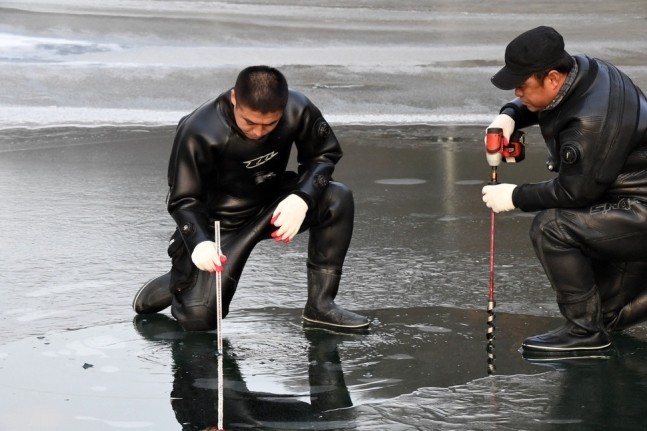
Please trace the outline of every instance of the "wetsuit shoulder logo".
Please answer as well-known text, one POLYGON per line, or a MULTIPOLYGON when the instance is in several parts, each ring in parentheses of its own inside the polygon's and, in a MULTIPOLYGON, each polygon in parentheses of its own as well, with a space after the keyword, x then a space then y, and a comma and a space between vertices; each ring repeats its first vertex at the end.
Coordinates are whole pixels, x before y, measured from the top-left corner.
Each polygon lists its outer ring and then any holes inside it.
POLYGON ((244 163, 247 169, 252 169, 262 165, 270 160, 275 157, 278 153, 279 152, 274 151, 272 152, 267 154, 251 160, 245 161, 244 163))

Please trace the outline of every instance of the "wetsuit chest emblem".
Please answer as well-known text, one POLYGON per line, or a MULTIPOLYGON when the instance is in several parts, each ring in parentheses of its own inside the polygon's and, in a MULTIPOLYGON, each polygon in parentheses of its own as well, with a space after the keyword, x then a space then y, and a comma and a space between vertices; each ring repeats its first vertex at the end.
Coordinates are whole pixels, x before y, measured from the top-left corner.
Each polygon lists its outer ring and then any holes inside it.
POLYGON ((264 164, 273 158, 279 153, 275 151, 272 151, 272 152, 254 159, 247 161, 244 162, 245 165, 247 169, 252 169, 264 164))

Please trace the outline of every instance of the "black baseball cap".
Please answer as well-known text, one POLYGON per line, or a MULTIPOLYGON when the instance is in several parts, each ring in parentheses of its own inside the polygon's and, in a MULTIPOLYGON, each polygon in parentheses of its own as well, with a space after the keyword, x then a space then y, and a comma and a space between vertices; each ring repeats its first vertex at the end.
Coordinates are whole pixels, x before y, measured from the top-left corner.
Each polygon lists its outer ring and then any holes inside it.
POLYGON ((571 56, 564 49, 564 39, 553 27, 540 26, 520 34, 507 45, 505 53, 505 66, 491 78, 491 82, 498 88, 504 90, 510 90, 522 85, 529 77, 535 73, 549 70, 571 56))

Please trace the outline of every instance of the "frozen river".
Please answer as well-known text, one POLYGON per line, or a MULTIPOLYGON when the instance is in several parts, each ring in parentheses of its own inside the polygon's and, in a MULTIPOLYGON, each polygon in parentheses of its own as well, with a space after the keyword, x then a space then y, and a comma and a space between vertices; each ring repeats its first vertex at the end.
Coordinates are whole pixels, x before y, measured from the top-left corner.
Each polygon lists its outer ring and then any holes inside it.
POLYGON ((501 66, 505 44, 522 31, 538 25, 552 25, 564 34, 568 51, 602 57, 623 67, 641 86, 647 84, 647 52, 644 37, 645 4, 640 1, 576 1, 557 3, 550 1, 521 2, 510 0, 493 3, 474 0, 378 0, 264 1, 128 0, 1 0, 0 5, 0 81, 4 84, 0 93, 0 126, 63 124, 176 124, 177 118, 219 91, 232 85, 238 70, 247 65, 265 63, 282 68, 292 86, 310 95, 334 123, 457 123, 486 124, 495 110, 511 95, 493 88, 488 78, 501 66))

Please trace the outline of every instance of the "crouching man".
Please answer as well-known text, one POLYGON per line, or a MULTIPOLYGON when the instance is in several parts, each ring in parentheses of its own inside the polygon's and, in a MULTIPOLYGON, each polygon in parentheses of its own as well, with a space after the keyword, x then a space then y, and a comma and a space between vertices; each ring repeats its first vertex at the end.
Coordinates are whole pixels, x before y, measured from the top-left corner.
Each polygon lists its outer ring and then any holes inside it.
POLYGON ((234 87, 202 105, 179 122, 169 162, 168 179, 169 184, 168 211, 178 226, 169 243, 168 253, 172 260, 172 269, 167 273, 146 283, 136 295, 132 306, 138 314, 155 313, 171 305, 171 312, 185 330, 195 331, 216 329, 216 307, 215 272, 222 272, 223 317, 227 315, 246 261, 259 241, 270 238, 287 245, 297 233, 309 231, 307 270, 307 299, 303 313, 304 324, 346 330, 366 329, 370 323, 366 317, 344 309, 335 304, 345 258, 352 236, 354 217, 353 193, 344 185, 332 180, 332 173, 342 154, 339 142, 317 107, 302 94, 288 89, 287 81, 281 72, 268 66, 252 66, 240 71, 234 87), (298 173, 286 171, 293 145, 297 150, 298 173), (214 240, 214 219, 221 222, 221 250, 217 249, 214 240))

